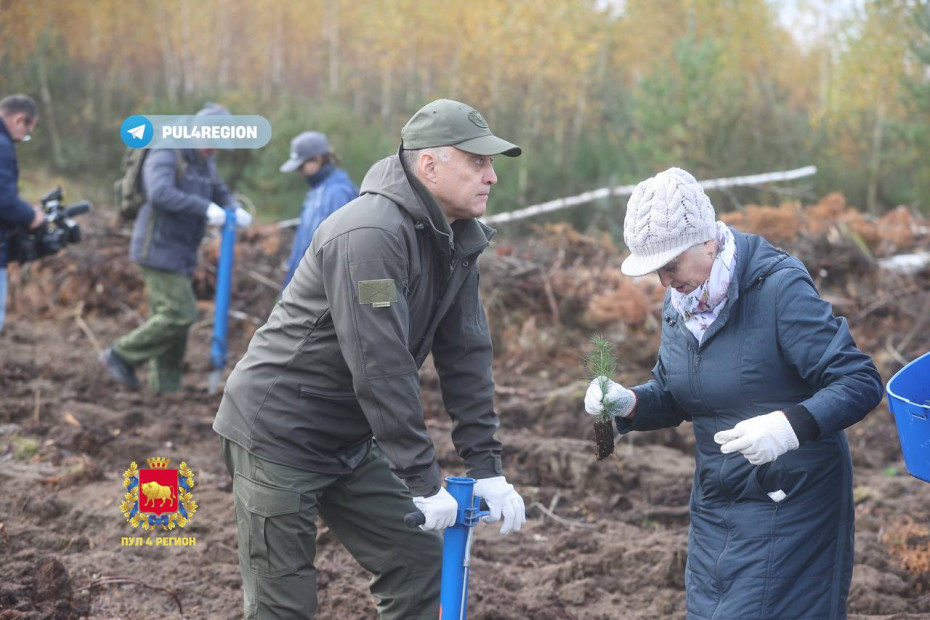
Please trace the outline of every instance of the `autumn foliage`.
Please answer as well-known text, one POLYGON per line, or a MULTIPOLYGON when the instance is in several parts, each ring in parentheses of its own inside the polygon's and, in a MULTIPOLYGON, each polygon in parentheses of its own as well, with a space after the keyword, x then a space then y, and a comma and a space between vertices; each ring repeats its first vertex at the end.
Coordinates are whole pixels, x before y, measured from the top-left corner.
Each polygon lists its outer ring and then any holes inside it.
POLYGON ((926 525, 914 522, 910 516, 904 516, 885 528, 881 538, 894 562, 912 574, 920 578, 920 582, 924 588, 930 588, 930 528, 926 525))

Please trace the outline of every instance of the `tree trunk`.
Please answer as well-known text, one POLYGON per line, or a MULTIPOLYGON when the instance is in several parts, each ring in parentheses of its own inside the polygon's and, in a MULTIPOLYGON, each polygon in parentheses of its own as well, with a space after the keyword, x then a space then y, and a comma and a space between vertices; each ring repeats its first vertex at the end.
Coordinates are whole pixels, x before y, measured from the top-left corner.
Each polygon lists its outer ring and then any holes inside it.
POLYGON ((181 26, 182 34, 179 45, 179 57, 181 65, 181 86, 185 95, 189 96, 193 94, 198 87, 196 76, 194 52, 192 48, 195 43, 193 33, 191 27, 191 14, 190 3, 183 2, 184 14, 181 20, 181 26))
POLYGON ((407 57, 406 83, 405 94, 405 106, 407 110, 413 110, 417 108, 418 101, 417 96, 419 83, 417 71, 418 66, 417 59, 418 57, 416 48, 413 47, 407 57))
POLYGON ((44 109, 45 123, 48 129, 52 150, 52 154, 53 162, 56 168, 61 169, 64 165, 64 160, 61 139, 57 124, 53 101, 48 82, 44 57, 41 51, 36 55, 37 63, 37 70, 40 87, 40 95, 44 109))
POLYGON ((285 40, 285 28, 284 24, 285 16, 283 3, 276 3, 274 8, 275 12, 275 18, 273 26, 273 38, 271 58, 271 81, 274 86, 273 92, 280 92, 284 83, 285 67, 285 54, 284 50, 285 40))
POLYGON ((216 85, 219 92, 227 91, 229 84, 230 68, 232 56, 233 33, 232 20, 230 19, 228 11, 224 10, 222 6, 217 6, 216 14, 218 22, 217 30, 220 35, 219 54, 219 62, 216 75, 216 85))
POLYGON ((382 120, 388 121, 391 113, 392 80, 391 69, 387 69, 382 72, 381 78, 381 100, 380 113, 382 120))
POLYGON ((165 79, 165 89, 167 98, 170 104, 177 104, 178 86, 178 72, 174 54, 172 49, 171 36, 172 23, 170 20, 170 15, 164 3, 158 3, 159 17, 158 22, 160 26, 162 59, 165 79))
POLYGON ((339 0, 331 0, 325 4, 324 15, 324 19, 325 37, 327 41, 328 53, 328 87, 330 94, 336 95, 339 91, 340 49, 339 29, 340 19, 340 11, 339 0))
POLYGON ((881 168, 881 155, 885 118, 885 103, 883 97, 879 96, 875 110, 875 119, 873 127, 870 162, 868 167, 867 198, 866 206, 869 213, 880 215, 877 201, 878 185, 881 168))

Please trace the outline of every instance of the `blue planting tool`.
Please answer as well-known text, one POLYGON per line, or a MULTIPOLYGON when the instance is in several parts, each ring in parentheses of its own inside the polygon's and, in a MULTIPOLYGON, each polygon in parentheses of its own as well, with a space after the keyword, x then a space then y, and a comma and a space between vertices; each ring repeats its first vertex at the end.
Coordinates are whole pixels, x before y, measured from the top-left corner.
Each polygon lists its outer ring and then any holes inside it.
POLYGON ((212 394, 216 393, 222 380, 223 372, 227 358, 228 349, 227 345, 228 313, 231 291, 237 221, 234 208, 226 208, 226 218, 222 231, 222 236, 217 272, 214 320, 210 359, 213 367, 209 377, 208 392, 212 394))
MULTIPOLYGON (((458 512, 455 524, 445 530, 444 537, 440 601, 440 620, 466 620, 467 614, 468 579, 473 528, 490 512, 481 509, 482 498, 473 494, 474 487, 476 480, 468 477, 446 477, 447 489, 458 504, 458 512)), ((425 523, 425 516, 421 511, 405 514, 405 521, 408 526, 417 526, 425 523)))

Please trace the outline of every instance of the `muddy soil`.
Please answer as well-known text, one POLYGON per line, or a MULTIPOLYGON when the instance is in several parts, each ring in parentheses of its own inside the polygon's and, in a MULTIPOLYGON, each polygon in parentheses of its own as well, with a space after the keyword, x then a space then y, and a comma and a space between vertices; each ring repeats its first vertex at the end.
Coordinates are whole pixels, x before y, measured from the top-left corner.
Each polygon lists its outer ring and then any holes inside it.
MULTIPOLYGON (((236 618, 241 616, 242 594, 236 558, 236 528, 231 487, 211 425, 220 397, 207 393, 210 320, 197 324, 191 334, 185 390, 169 397, 129 392, 110 382, 96 362, 97 349, 134 327, 141 317, 132 304, 106 304, 106 290, 88 290, 85 297, 97 303, 78 310, 73 302, 13 310, 0 344, 0 618, 236 618), (184 460, 195 473, 196 516, 184 529, 156 535, 197 541, 189 546, 122 546, 123 537, 154 537, 128 524, 121 513, 123 470, 152 456, 170 457, 174 467, 184 460)), ((527 291, 516 332, 514 308, 499 297, 501 280, 482 278, 499 354, 495 364, 505 471, 527 501, 527 524, 519 534, 501 537, 492 525, 479 526, 473 548, 469 608, 474 619, 587 619, 684 617, 684 567, 687 556, 688 502, 693 466, 693 440, 689 426, 623 438, 610 459, 595 461, 591 425, 581 406, 587 381, 580 363, 592 325, 571 320, 558 292, 539 298, 527 291)), ((884 404, 849 431, 856 475, 856 563, 849 608, 851 618, 930 618, 930 559, 925 526, 930 525, 930 486, 906 474, 892 417, 884 404)), ((375 602, 367 590, 367 576, 322 524, 317 558, 320 618, 376 618, 375 602)), ((621 379, 630 384, 647 379, 657 347, 656 333, 647 322, 633 330, 617 323, 604 329, 619 341, 621 379)), ((464 473, 449 438, 451 425, 441 405, 437 377, 429 361, 422 370, 423 402, 443 470, 448 476, 464 473)), ((889 314, 872 313, 852 328, 862 347, 877 357, 886 380, 900 365, 889 359, 885 344, 908 331, 889 314)), ((269 287, 265 294, 235 299, 233 305, 251 316, 266 316, 274 296, 269 287)), ((247 319, 231 323, 230 360, 239 359, 255 326, 247 319)), ((115 254, 101 273, 118 273, 127 290, 139 284, 131 266, 115 254)), ((521 254, 541 264, 549 260, 504 243, 499 254, 486 257, 487 273, 495 273, 494 262, 521 254)), ((928 338, 919 335, 908 340, 909 351, 930 348, 928 338)), ((269 274, 276 274, 279 252, 264 255, 269 274)), ((879 299, 873 295, 850 308, 854 312, 879 299)), ((514 290, 530 291, 528 281, 513 281, 514 290)), ((839 302, 852 305, 847 292, 837 291, 839 302)))

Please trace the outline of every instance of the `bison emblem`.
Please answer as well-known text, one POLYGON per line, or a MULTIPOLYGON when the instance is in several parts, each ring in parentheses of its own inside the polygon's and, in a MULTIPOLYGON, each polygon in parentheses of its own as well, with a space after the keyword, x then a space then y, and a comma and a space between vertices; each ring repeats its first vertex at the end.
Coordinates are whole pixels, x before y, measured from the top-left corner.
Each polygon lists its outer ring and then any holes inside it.
POLYGON ((170 486, 165 486, 154 481, 150 481, 141 485, 142 492, 145 497, 145 501, 142 507, 145 508, 151 505, 154 507, 155 500, 161 500, 159 507, 164 507, 166 503, 171 505, 176 498, 175 489, 170 486))

